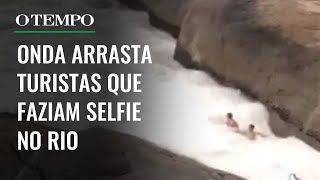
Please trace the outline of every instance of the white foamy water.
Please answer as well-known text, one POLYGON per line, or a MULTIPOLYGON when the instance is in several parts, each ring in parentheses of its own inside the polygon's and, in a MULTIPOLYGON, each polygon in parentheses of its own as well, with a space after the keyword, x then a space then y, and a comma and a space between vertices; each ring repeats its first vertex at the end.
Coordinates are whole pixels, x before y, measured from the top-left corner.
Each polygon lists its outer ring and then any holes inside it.
MULTIPOLYGON (((166 33, 160 31, 149 25, 147 14, 140 12, 113 9, 96 12, 95 16, 101 19, 96 21, 100 31, 110 32, 115 29, 120 31, 116 33, 124 33, 122 41, 128 44, 150 44, 154 65, 142 66, 138 69, 144 71, 144 91, 140 96, 143 103, 143 122, 117 126, 115 130, 136 136, 179 154, 187 156, 213 168, 224 170, 250 180, 287 180, 290 173, 295 173, 303 180, 320 180, 320 172, 317 165, 320 164, 320 153, 294 137, 286 138, 279 138, 273 135, 268 125, 269 115, 264 106, 258 102, 252 102, 243 96, 239 90, 221 86, 206 74, 200 71, 187 70, 173 60, 173 55, 176 41, 166 33), (226 112, 233 112, 235 119, 239 122, 240 128, 244 130, 251 123, 256 125, 257 130, 268 135, 268 138, 260 138, 255 141, 250 140, 229 130, 224 124, 224 120, 226 112), (107 21, 116 18, 118 22, 107 21), (127 34, 128 30, 132 33, 127 34)), ((1 90, 6 93, 1 95, 4 102, 17 98, 9 95, 13 87, 2 85, 1 90)), ((1 103, 1 111, 11 111, 16 112, 16 103, 1 103)), ((0 78, 1 84, 8 84, 12 79, 7 78, 5 71, 0 78)), ((110 128, 109 124, 101 123, 101 127, 110 128)), ((101 32, 99 39, 107 41, 101 32)), ((87 128, 90 123, 84 123, 81 128, 87 128)), ((67 40, 61 39, 61 44, 68 43, 67 40)), ((101 68, 90 71, 101 72, 101 68)), ((88 99, 94 98, 86 94, 88 99)), ((91 100, 99 100, 100 98, 91 100)))
POLYGON ((183 68, 172 59, 175 45, 175 40, 168 35, 153 28, 146 24, 145 15, 134 12, 127 12, 128 14, 121 12, 122 16, 133 31, 137 33, 136 40, 142 43, 151 44, 154 51, 153 55, 154 65, 146 72, 144 81, 146 88, 143 93, 144 107, 143 122, 122 126, 118 130, 141 138, 177 153, 190 157, 210 167, 220 169, 250 180, 288 180, 290 174, 294 173, 303 180, 320 180, 320 172, 317 166, 320 162, 320 153, 294 137, 284 138, 278 138, 272 133, 268 124, 269 114, 264 106, 258 102, 252 102, 243 96, 239 90, 223 87, 203 72, 183 68), (245 137, 230 130, 224 124, 226 112, 233 112, 240 125, 240 129, 246 129, 250 123, 255 124, 258 131, 268 135, 266 138, 259 138, 253 142, 245 137))

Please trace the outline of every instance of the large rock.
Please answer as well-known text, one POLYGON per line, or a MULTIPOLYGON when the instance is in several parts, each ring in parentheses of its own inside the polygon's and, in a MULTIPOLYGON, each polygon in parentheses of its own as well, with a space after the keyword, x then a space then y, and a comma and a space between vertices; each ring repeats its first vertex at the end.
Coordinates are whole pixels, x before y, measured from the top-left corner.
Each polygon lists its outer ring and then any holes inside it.
POLYGON ((319 60, 320 54, 320 2, 309 0, 289 0, 285 1, 269 0, 196 0, 184 2, 174 2, 174 7, 182 7, 172 11, 171 2, 163 1, 160 6, 158 1, 148 1, 141 0, 154 10, 154 14, 163 20, 167 22, 180 27, 179 42, 179 49, 187 52, 192 58, 193 62, 208 69, 212 72, 239 87, 248 91, 259 99, 277 110, 283 119, 294 124, 304 130, 309 134, 320 139, 320 99, 319 94, 320 86, 319 75, 320 64, 319 60), (180 21, 182 15, 184 21, 180 21), (167 6, 167 11, 163 10, 167 6))
POLYGON ((46 146, 43 146, 40 151, 17 151, 16 143, 18 130, 26 130, 30 131, 35 130, 39 131, 43 136, 43 145, 47 144, 45 135, 49 129, 45 127, 32 123, 18 123, 14 117, 0 116, 0 179, 4 180, 69 180, 73 179, 78 180, 105 180, 109 179, 130 180, 136 179, 143 180, 164 180, 162 179, 173 180, 181 179, 190 180, 195 179, 199 180, 203 179, 220 180, 240 180, 241 178, 236 177, 227 173, 205 167, 194 161, 174 154, 159 148, 136 138, 102 129, 94 128, 84 131, 79 132, 79 148, 75 151, 46 151, 46 146))
MULTIPOLYGON (((168 0, 140 0, 140 2, 144 5, 147 10, 151 11, 153 15, 157 16, 157 17, 166 21, 172 25, 179 27, 181 24, 183 20, 185 15, 191 6, 193 6, 194 0, 174 0, 176 1, 168 0)), ((136 3, 138 2, 136 1, 127 0, 125 3, 137 4, 136 3)))

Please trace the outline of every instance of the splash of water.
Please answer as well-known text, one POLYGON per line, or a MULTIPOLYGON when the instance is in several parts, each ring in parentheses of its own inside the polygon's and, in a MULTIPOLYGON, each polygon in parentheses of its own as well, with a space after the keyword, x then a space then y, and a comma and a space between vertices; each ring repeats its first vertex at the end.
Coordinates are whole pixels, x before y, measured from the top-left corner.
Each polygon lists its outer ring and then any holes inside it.
POLYGON ((142 37, 137 39, 144 39, 143 43, 151 44, 153 48, 153 58, 156 63, 146 71, 144 82, 146 87, 141 98, 144 103, 143 112, 143 121, 140 123, 121 126, 116 130, 142 138, 172 151, 192 158, 208 166, 230 172, 250 180, 288 179, 289 174, 294 173, 304 180, 320 180, 320 173, 315 165, 320 163, 320 153, 294 137, 284 138, 278 138, 272 132, 268 124, 269 114, 264 105, 258 102, 253 102, 244 97, 239 90, 225 87, 219 84, 203 72, 185 69, 172 60, 175 43, 174 39, 150 26, 143 28, 139 26, 144 20, 143 15, 136 13, 128 19, 130 27, 142 37), (254 124, 258 131, 269 136, 252 141, 241 135, 233 132, 224 125, 226 112, 232 112, 242 130, 246 130, 249 124, 254 124))

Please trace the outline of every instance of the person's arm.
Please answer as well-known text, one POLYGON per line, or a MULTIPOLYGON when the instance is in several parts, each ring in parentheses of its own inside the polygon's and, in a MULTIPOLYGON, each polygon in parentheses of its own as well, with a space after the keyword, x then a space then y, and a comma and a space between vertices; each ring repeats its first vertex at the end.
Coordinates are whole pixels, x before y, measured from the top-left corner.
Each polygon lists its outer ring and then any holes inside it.
POLYGON ((237 121, 233 120, 234 124, 235 127, 238 128, 239 128, 239 123, 238 125, 237 121))
POLYGON ((266 137, 268 136, 264 134, 259 132, 256 132, 256 135, 258 135, 262 137, 266 137))

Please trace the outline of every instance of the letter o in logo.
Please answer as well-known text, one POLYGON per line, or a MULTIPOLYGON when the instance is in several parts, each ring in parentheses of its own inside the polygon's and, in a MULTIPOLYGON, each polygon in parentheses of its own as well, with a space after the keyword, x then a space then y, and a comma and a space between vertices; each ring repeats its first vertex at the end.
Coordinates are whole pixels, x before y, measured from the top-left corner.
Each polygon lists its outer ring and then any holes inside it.
POLYGON ((16 24, 18 24, 20 26, 26 26, 29 22, 29 17, 28 16, 24 14, 21 14, 17 16, 16 19, 16 24), (21 24, 21 17, 24 18, 24 24, 21 24))
POLYGON ((81 21, 82 25, 87 26, 91 26, 94 22, 94 17, 93 16, 89 14, 86 14, 81 17, 81 21), (86 18, 87 16, 89 19, 89 24, 88 24, 85 22, 86 18))

